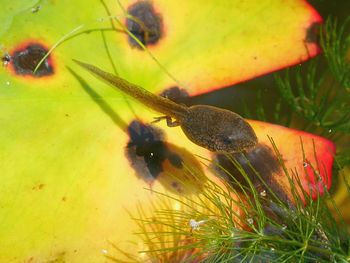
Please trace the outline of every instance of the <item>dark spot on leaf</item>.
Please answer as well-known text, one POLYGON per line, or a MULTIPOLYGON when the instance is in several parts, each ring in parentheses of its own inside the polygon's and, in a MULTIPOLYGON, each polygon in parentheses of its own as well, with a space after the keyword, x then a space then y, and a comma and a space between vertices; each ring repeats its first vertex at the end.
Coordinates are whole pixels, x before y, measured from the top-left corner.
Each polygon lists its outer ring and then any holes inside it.
POLYGON ((287 200, 286 195, 277 182, 278 182, 277 174, 281 171, 280 165, 278 160, 271 149, 267 145, 259 144, 255 147, 245 153, 234 153, 229 156, 225 154, 216 154, 214 157, 214 161, 227 171, 229 172, 227 173, 218 167, 214 168, 238 190, 242 190, 237 186, 236 179, 240 185, 248 187, 247 181, 239 170, 238 168, 242 168, 248 176, 251 181, 256 188, 258 192, 265 190, 265 186, 259 178, 260 177, 276 194, 279 197, 283 200, 287 200), (232 160, 238 161, 236 166, 232 160))
POLYGON ((169 152, 168 155, 168 159, 173 166, 178 168, 182 168, 183 164, 183 160, 182 159, 179 155, 175 153, 169 152))
POLYGON ((151 182, 159 176, 163 171, 163 164, 166 159, 175 167, 182 168, 183 162, 182 158, 177 153, 170 151, 164 140, 162 131, 150 125, 144 124, 137 120, 133 120, 128 127, 128 131, 130 139, 126 148, 126 154, 137 174, 147 182, 151 182))
MULTIPOLYGON (((128 8, 128 12, 131 17, 127 18, 126 22, 126 26, 131 33, 143 44, 146 46, 152 44, 156 44, 162 36, 162 18, 160 14, 156 13, 151 3, 147 1, 140 1, 132 5, 128 8)), ((132 47, 136 47, 141 49, 141 46, 129 35, 129 42, 132 47)))
POLYGON ((33 187, 32 186, 32 190, 42 190, 45 186, 45 184, 41 183, 37 185, 33 187))
POLYGON ((14 70, 16 74, 21 75, 30 75, 35 77, 39 77, 51 75, 54 73, 52 64, 50 56, 44 60, 44 61, 34 74, 34 71, 37 65, 40 61, 45 55, 49 51, 45 47, 38 43, 30 43, 17 49, 13 52, 11 56, 14 70))
POLYGON ((176 86, 166 89, 159 94, 159 95, 169 99, 177 103, 184 104, 185 104, 189 97, 190 97, 188 93, 185 89, 180 89, 179 87, 176 86))
POLYGON ((175 192, 179 193, 184 194, 183 185, 178 181, 174 181, 171 183, 171 187, 175 192))
POLYGON ((175 181, 170 184, 174 187, 172 188, 178 188, 179 186, 178 182, 175 181))
POLYGON ((306 33, 305 42, 310 43, 319 43, 320 39, 320 24, 315 22, 314 22, 307 28, 306 33))

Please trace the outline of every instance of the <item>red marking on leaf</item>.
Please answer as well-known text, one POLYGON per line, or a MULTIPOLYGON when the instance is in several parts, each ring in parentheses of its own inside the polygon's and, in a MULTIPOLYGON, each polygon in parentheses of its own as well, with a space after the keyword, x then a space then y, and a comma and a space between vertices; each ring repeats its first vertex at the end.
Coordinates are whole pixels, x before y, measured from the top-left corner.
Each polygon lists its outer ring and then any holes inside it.
MULTIPOLYGON (((260 143, 271 144, 269 137, 272 138, 283 160, 287 170, 290 175, 294 175, 298 177, 304 190, 315 199, 319 195, 324 194, 324 188, 329 189, 332 183, 332 170, 335 152, 335 147, 334 143, 322 137, 302 131, 263 122, 249 120, 258 137, 260 143)), ((288 187, 289 183, 283 171, 279 180, 288 187)))

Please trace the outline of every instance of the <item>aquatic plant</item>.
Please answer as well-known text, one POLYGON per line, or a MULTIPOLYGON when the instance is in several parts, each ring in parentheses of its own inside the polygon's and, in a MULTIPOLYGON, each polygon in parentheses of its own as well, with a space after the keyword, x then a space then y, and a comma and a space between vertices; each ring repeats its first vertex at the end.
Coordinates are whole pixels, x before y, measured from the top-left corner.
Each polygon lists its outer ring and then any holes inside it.
MULTIPOLYGON (((318 54, 319 48, 308 32, 322 20, 315 10, 304 1, 289 0, 289 4, 276 1, 267 8, 262 4, 252 3, 234 10, 226 7, 230 0, 217 5, 185 1, 182 6, 174 2, 152 1, 154 8, 147 2, 141 2, 141 6, 152 12, 154 21, 164 24, 155 27, 156 32, 147 32, 137 16, 137 6, 123 0, 119 6, 112 2, 61 1, 57 2, 24 1, 8 1, 4 3, 1 37, 3 67, 0 72, 1 90, 0 147, 1 192, 0 221, 1 261, 57 261, 80 262, 88 260, 93 262, 104 261, 106 256, 119 261, 121 254, 115 256, 114 252, 129 254, 123 250, 128 246, 127 240, 136 241, 131 234, 135 227, 125 208, 135 217, 133 209, 141 199, 140 216, 161 204, 155 201, 156 192, 167 196, 166 201, 176 210, 179 204, 170 193, 180 193, 184 199, 205 188, 203 194, 209 195, 212 188, 225 200, 211 202, 219 209, 215 215, 232 225, 239 222, 222 218, 225 202, 242 204, 236 195, 229 198, 228 194, 235 193, 232 186, 211 175, 210 170, 201 164, 195 154, 210 160, 210 153, 190 143, 175 129, 147 124, 154 116, 147 109, 129 101, 92 78, 77 71, 70 59, 77 58, 102 66, 156 93, 169 93, 168 88, 179 84, 193 95, 216 89, 304 61, 318 54), (152 191, 143 191, 149 185, 152 191), (241 12, 245 7, 249 12, 241 12)), ((327 192, 323 186, 330 187, 333 146, 331 142, 310 134, 262 122, 251 121, 265 145, 271 145, 266 135, 273 135, 277 148, 289 165, 298 164, 300 192, 309 191, 308 182, 320 183, 311 192, 318 201, 318 191, 327 192), (287 133, 298 148, 280 146, 287 133), (318 159, 324 157, 326 169, 314 170, 318 159), (301 151, 300 137, 304 138, 304 151, 301 151)), ((205 211, 184 219, 193 221, 172 221, 181 227, 193 223, 193 233, 217 221, 200 217, 205 211)), ((268 220, 257 200, 241 213, 259 211, 247 222, 247 230, 257 222, 261 230, 263 220, 268 220)), ((207 253, 211 257, 218 259, 221 253, 207 253)), ((303 202, 314 202, 306 194, 303 202)), ((139 244, 129 249, 136 253, 139 244)), ((279 170, 277 174, 283 176, 284 170, 279 170)), ((293 197, 293 191, 289 191, 288 196, 293 197)), ((201 253, 205 253, 205 247, 201 247, 201 253)), ((168 212, 172 218, 173 209, 168 212)), ((185 243, 192 249, 192 243, 185 243)), ((216 252, 210 247, 209 252, 216 252)))

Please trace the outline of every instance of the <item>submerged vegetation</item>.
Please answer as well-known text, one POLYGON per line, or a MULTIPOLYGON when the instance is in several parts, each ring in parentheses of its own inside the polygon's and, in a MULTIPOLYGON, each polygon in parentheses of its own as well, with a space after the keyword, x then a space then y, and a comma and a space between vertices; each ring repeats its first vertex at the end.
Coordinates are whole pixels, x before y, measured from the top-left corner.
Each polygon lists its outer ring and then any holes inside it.
MULTIPOLYGON (((144 211, 140 205, 137 215, 132 215, 140 227, 140 232, 136 234, 140 236, 148 249, 139 252, 143 254, 142 260, 129 257, 132 262, 193 262, 341 262, 347 262, 350 258, 350 235, 340 213, 328 192, 325 197, 313 199, 302 189, 297 175, 285 169, 285 175, 289 178, 294 200, 286 201, 276 195, 276 190, 269 187, 261 177, 261 182, 264 186, 263 190, 258 190, 255 184, 237 161, 231 159, 232 163, 240 171, 246 182, 245 186, 224 168, 214 164, 226 174, 230 181, 220 185, 211 180, 207 180, 200 194, 195 197, 180 197, 176 195, 170 195, 150 190, 158 197, 154 203, 153 211, 144 211), (338 212, 335 220, 333 210, 338 212), (180 205, 175 208, 171 205, 175 203, 180 205)), ((350 194, 350 186, 346 183, 347 190, 350 194)), ((111 257, 112 261, 121 262, 115 258, 111 257)), ((279 156, 278 151, 275 147, 275 155, 279 156)), ((278 158, 282 166, 284 161, 278 158)))
MULTIPOLYGON (((117 1, 124 12, 123 16, 113 16, 104 2, 100 0, 108 16, 85 24, 90 14, 100 14, 92 3, 90 12, 74 12, 72 23, 85 21, 60 39, 48 50, 45 45, 39 56, 30 56, 30 74, 36 78, 23 79, 4 70, 6 83, 4 91, 3 110, 5 153, 2 167, 4 192, 2 234, 4 261, 61 261, 107 260, 117 262, 350 262, 350 237, 348 224, 333 193, 328 192, 329 180, 323 188, 324 178, 319 167, 313 167, 305 156, 301 138, 285 151, 294 151, 303 158, 299 163, 301 169, 297 171, 287 166, 273 139, 264 144, 277 167, 279 176, 287 177, 288 185, 271 184, 264 175, 275 172, 273 168, 261 173, 244 153, 222 155, 234 169, 234 173, 214 158, 209 160, 196 156, 183 142, 163 140, 163 133, 155 133, 157 152, 152 149, 143 152, 130 134, 115 133, 116 125, 124 131, 133 126, 142 128, 143 113, 136 114, 129 102, 115 104, 116 99, 102 89, 96 92, 70 69, 64 70, 73 57, 84 56, 101 64, 109 62, 116 75, 133 76, 141 83, 148 81, 161 71, 180 87, 186 78, 180 76, 181 82, 171 72, 176 72, 165 58, 161 63, 147 46, 147 41, 154 37, 144 27, 139 18, 127 13, 121 3, 117 1), (172 191, 164 193, 157 188, 145 189, 152 195, 150 209, 147 200, 128 214, 137 224, 135 249, 130 255, 122 249, 118 239, 129 239, 129 229, 123 232, 132 220, 124 220, 121 207, 133 207, 134 198, 146 183, 157 178, 164 162, 172 169, 162 170, 172 191), (116 41, 114 32, 122 33, 117 37, 127 36, 132 47, 126 45, 127 54, 135 44, 159 66, 153 76, 141 62, 145 57, 139 56, 141 72, 129 72, 124 62, 136 64, 133 56, 124 58, 122 41, 116 41), (156 160, 156 172, 141 178, 132 164, 118 161, 137 154, 141 156, 141 164, 149 170, 147 158, 156 160), (55 64, 58 73, 49 82, 39 78, 41 66, 52 58, 59 58, 55 64), (300 177, 307 165, 324 196, 319 197, 312 186, 307 190, 300 177), (74 44, 56 53, 56 48, 78 36, 91 48, 86 49, 74 44), (123 119, 117 114, 126 109, 131 113, 123 119), (105 55, 92 52, 99 47, 106 51, 105 55), (115 250, 104 249, 107 239, 115 250), (181 190, 189 188, 193 191, 182 195, 181 190), (94 39, 93 32, 101 33, 101 38, 94 39), (124 152, 125 145, 132 146, 130 151, 124 152), (128 19, 126 27, 120 19, 128 19), (210 171, 207 179, 203 170, 210 171), (17 249, 4 249, 15 245, 17 249), (111 24, 110 28, 105 27, 106 22, 111 24), (69 71, 74 74, 60 74, 69 71)), ((350 200, 349 170, 350 158, 349 144, 350 120, 349 103, 350 65, 348 61, 350 44, 349 29, 350 19, 341 24, 333 19, 328 19, 320 30, 319 40, 324 53, 306 63, 289 69, 275 78, 275 88, 279 95, 275 102, 265 106, 263 92, 257 92, 257 103, 246 108, 245 117, 304 130, 327 137, 337 144, 338 149, 333 177, 341 182, 346 196, 350 200)), ((49 42, 68 28, 57 30, 49 21, 70 27, 70 23, 62 23, 52 14, 67 15, 77 7, 63 3, 48 3, 41 12, 41 6, 34 7, 30 16, 18 16, 18 21, 24 21, 35 29, 33 34, 49 36, 49 42)), ((17 22, 9 37, 9 47, 18 42, 18 29, 23 24, 17 22)), ((4 68, 13 60, 11 52, 2 57, 4 68)), ((192 57, 185 54, 186 75, 193 75, 186 65, 188 58, 194 66, 204 63, 192 63, 192 57)), ((192 21, 202 20, 196 18, 201 9, 197 7, 190 17, 192 21)), ((203 35, 212 37, 216 30, 204 28, 203 35)), ((180 51, 168 55, 177 64, 180 51)), ((184 35, 195 36, 196 26, 185 26, 192 30, 184 35)), ((272 168, 267 158, 260 158, 260 162, 272 168)), ((192 41, 201 42, 201 38, 192 37, 184 46, 192 41)), ((212 61, 201 54, 201 58, 211 66, 212 61)), ((219 33, 218 43, 227 37, 219 33)), ((182 5, 178 13, 183 16, 182 5)), ((213 45, 209 50, 219 49, 213 45)), ((294 138, 300 138, 297 131, 294 138)), ((82 8, 90 6, 82 3, 82 8)))
POLYGON ((280 124, 289 127, 300 129, 321 135, 330 139, 337 143, 338 152, 336 157, 339 167, 343 167, 350 164, 349 154, 350 118, 350 39, 349 31, 350 29, 350 18, 347 18, 341 25, 335 18, 328 18, 320 29, 319 37, 322 50, 322 54, 305 63, 295 66, 275 75, 275 82, 279 97, 275 103, 275 107, 270 115, 266 112, 266 106, 263 102, 264 95, 261 91, 257 93, 257 104, 256 110, 246 109, 246 115, 252 118, 280 124))
POLYGON ((350 128, 350 66, 347 55, 350 47, 350 38, 346 32, 346 27, 349 23, 350 19, 347 20, 347 23, 339 28, 336 20, 330 19, 325 23, 321 37, 321 44, 323 51, 323 55, 314 59, 308 64, 296 68, 293 72, 287 71, 284 77, 277 76, 276 79, 278 89, 284 101, 291 107, 292 111, 302 117, 308 125, 304 129, 309 130, 313 130, 317 127, 321 128, 323 134, 328 133, 332 134, 337 133, 341 133, 350 134, 350 128))
MULTIPOLYGON (((289 178, 292 200, 285 200, 276 194, 276 189, 271 188, 255 170, 263 188, 258 188, 237 160, 229 156, 230 160, 246 181, 244 185, 223 167, 208 160, 203 161, 209 167, 217 166, 214 173, 219 169, 229 179, 221 185, 208 179, 201 193, 193 198, 166 194, 150 190, 159 198, 154 203, 153 211, 144 211, 140 205, 137 214, 131 215, 138 224, 140 230, 137 234, 143 241, 147 249, 139 252, 143 260, 124 253, 125 261, 109 256, 115 262, 243 262, 350 262, 350 237, 348 224, 344 221, 343 216, 332 196, 325 187, 324 196, 313 199, 303 190, 295 172, 286 170, 275 143, 271 140, 272 147, 285 175, 289 178), (175 208, 170 205, 174 203, 180 204, 175 208)), ((328 19, 320 30, 320 43, 324 53, 307 63, 295 67, 275 76, 276 86, 281 96, 277 102, 274 115, 269 117, 261 100, 263 93, 258 93, 258 106, 256 111, 246 112, 253 118, 299 128, 330 138, 340 146, 336 156, 336 163, 333 176, 343 183, 343 187, 350 199, 350 189, 346 173, 341 172, 350 163, 348 145, 350 129, 350 65, 348 56, 350 48, 349 18, 341 25, 334 19, 328 19)), ((317 168, 312 168, 317 175, 317 168)), ((120 248, 115 247, 120 254, 120 248)))

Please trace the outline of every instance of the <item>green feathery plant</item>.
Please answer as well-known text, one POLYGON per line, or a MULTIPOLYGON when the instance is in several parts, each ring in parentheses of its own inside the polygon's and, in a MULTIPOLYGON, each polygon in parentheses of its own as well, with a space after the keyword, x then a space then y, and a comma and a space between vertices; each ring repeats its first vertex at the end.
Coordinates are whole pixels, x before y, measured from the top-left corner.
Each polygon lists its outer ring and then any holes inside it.
POLYGON ((282 117, 281 110, 281 104, 287 104, 290 109, 288 113, 289 120, 296 115, 299 117, 298 122, 303 124, 303 129, 314 132, 315 128, 321 128, 321 132, 325 135, 332 136, 337 132, 346 134, 350 134, 350 57, 350 17, 340 27, 336 19, 328 18, 320 30, 320 44, 324 53, 310 61, 288 69, 281 74, 276 74, 275 78, 280 97, 275 103, 274 115, 269 118, 266 113, 266 106, 262 102, 262 91, 257 92, 257 103, 255 112, 247 108, 247 115, 262 120, 276 122, 282 124, 286 124, 286 111, 282 117))
POLYGON ((332 140, 337 144, 336 169, 341 169, 350 164, 350 149, 349 145, 350 137, 350 29, 350 18, 347 18, 340 26, 338 21, 334 18, 328 18, 320 29, 319 33, 320 45, 322 49, 322 54, 308 62, 292 67, 275 75, 275 87, 279 95, 274 103, 269 102, 269 106, 264 104, 264 95, 261 89, 256 94, 257 101, 254 110, 245 105, 245 116, 249 118, 280 124, 288 127, 300 129, 324 136, 332 140))
POLYGON ((327 133, 334 134, 338 132, 349 134, 350 132, 350 64, 346 55, 350 49, 350 35, 345 34, 345 28, 349 25, 350 19, 347 20, 344 25, 339 28, 336 21, 332 19, 328 19, 321 31, 321 46, 323 50, 323 54, 304 65, 297 66, 291 70, 287 70, 284 77, 276 76, 276 84, 281 96, 284 100, 291 108, 293 112, 303 118, 306 125, 304 129, 313 131, 317 128, 321 128, 322 133, 327 133))
MULTIPOLYGON (((275 262, 350 262, 350 235, 340 212, 326 188, 324 197, 313 200, 302 189, 296 173, 286 169, 275 145, 271 140, 276 157, 289 181, 293 200, 286 200, 276 195, 273 186, 267 184, 250 163, 250 166, 265 189, 260 191, 239 162, 229 155, 227 157, 247 182, 243 185, 225 168, 207 159, 206 163, 216 174, 218 170, 231 180, 224 181, 222 186, 208 179, 203 182, 189 166, 185 172, 197 179, 201 186, 196 195, 190 196, 182 196, 166 194, 150 190, 159 198, 154 203, 152 211, 146 211, 140 204, 137 215, 131 215, 141 230, 137 233, 143 241, 147 250, 139 251, 140 257, 135 258, 113 245, 118 256, 106 255, 109 260, 116 262, 275 262), (180 205, 174 209, 173 203, 180 205), (119 258, 124 255, 124 260, 119 258)), ((350 66, 346 56, 350 46, 350 38, 346 33, 350 18, 340 28, 335 19, 328 19, 320 32, 320 38, 323 54, 309 63, 286 71, 284 77, 276 75, 276 85, 281 95, 275 103, 274 113, 271 118, 266 112, 261 91, 257 93, 257 102, 254 106, 254 111, 246 106, 246 117, 282 124, 290 127, 294 125, 295 114, 299 117, 298 121, 305 124, 304 129, 318 132, 341 142, 350 132, 350 113, 349 109, 350 85, 350 66), (287 115, 281 107, 287 104, 290 109, 287 115)), ((336 173, 349 163, 349 150, 344 149, 336 156, 337 166, 336 173)), ((109 15, 108 19, 116 20, 122 31, 135 38, 117 18, 109 15)), ((59 41, 55 47, 68 39, 84 32, 78 33, 74 30, 66 37, 59 41)), ((149 50, 136 38, 135 40, 145 51, 149 50)), ((350 187, 344 177, 348 193, 350 199, 350 187)), ((159 65, 158 61, 149 53, 159 65)), ((170 77, 174 77, 165 70, 170 77)))
MULTIPOLYGON (((119 257, 107 256, 111 260, 117 262, 271 262, 350 262, 350 233, 341 213, 328 191, 324 189, 325 195, 314 200, 303 190, 297 174, 287 170, 272 139, 272 147, 285 175, 289 178, 292 200, 286 200, 276 195, 274 187, 266 183, 251 165, 264 190, 258 192, 256 185, 238 161, 231 156, 227 156, 246 181, 244 185, 223 167, 208 160, 207 165, 212 168, 215 166, 214 173, 219 169, 228 179, 223 186, 207 179, 197 196, 180 196, 151 191, 159 198, 151 211, 145 211, 140 204, 137 215, 131 215, 138 224, 140 230, 138 234, 148 249, 140 252, 142 259, 132 257, 124 252, 125 261, 120 260, 119 257), (172 206, 174 202, 179 203, 179 209, 172 206)), ((255 112, 246 107, 246 116, 289 126, 295 125, 294 119, 303 124, 303 129, 326 136, 339 143, 349 138, 350 128, 350 64, 347 58, 350 48, 350 36, 346 34, 350 20, 348 18, 341 27, 335 19, 328 19, 320 31, 320 42, 324 53, 308 63, 286 70, 284 76, 279 75, 275 77, 277 89, 280 93, 272 119, 266 113, 262 98, 262 92, 258 92, 255 112), (290 108, 287 115, 282 110, 282 105, 286 105, 290 108)), ((336 166, 334 177, 342 175, 350 199, 350 187, 344 174, 340 175, 339 171, 349 164, 350 151, 345 147, 340 147, 336 157, 336 166)), ((122 250, 115 246, 117 253, 124 254, 122 250)), ((314 175, 319 173, 314 167, 314 175)))
POLYGON ((285 71, 285 76, 276 75, 276 86, 282 99, 290 107, 290 114, 298 117, 298 122, 303 124, 302 129, 325 136, 334 141, 337 145, 336 165, 334 169, 341 169, 350 164, 350 154, 349 150, 350 132, 350 23, 350 18, 347 18, 341 26, 336 19, 328 18, 320 31, 320 44, 323 50, 323 54, 309 62, 285 71))
MULTIPOLYGON (((144 211, 140 205, 137 216, 131 215, 138 224, 140 231, 136 234, 140 236, 148 249, 140 252, 142 258, 133 258, 125 253, 129 261, 123 261, 118 257, 108 256, 114 262, 348 262, 350 258, 350 236, 345 223, 326 189, 326 196, 312 200, 306 192, 302 190, 298 175, 284 168, 284 173, 290 180, 290 187, 293 198, 289 202, 277 196, 274 188, 269 185, 256 173, 259 178, 260 182, 264 186, 263 190, 257 190, 256 184, 249 176, 242 166, 232 157, 227 156, 243 177, 246 182, 245 187, 228 171, 218 164, 214 164, 214 173, 218 168, 229 178, 230 183, 225 181, 222 186, 211 180, 205 182, 199 194, 189 197, 166 194, 150 190, 158 197, 152 211, 144 211), (329 203, 338 214, 337 221, 333 215, 329 203), (173 206, 174 202, 180 204, 176 210, 173 206)), ((282 167, 285 166, 273 141, 271 140, 276 156, 282 167)), ((209 167, 213 168, 212 161, 206 160, 209 167)), ((347 188, 350 195, 350 187, 347 183, 347 188)), ((318 171, 314 168, 315 175, 318 171)))

